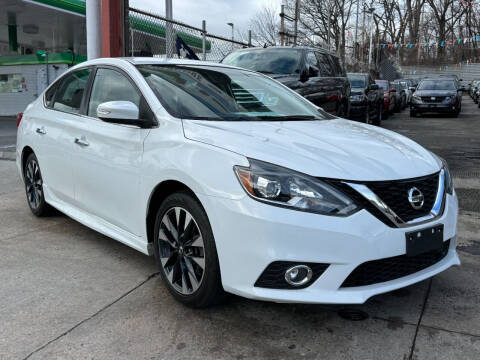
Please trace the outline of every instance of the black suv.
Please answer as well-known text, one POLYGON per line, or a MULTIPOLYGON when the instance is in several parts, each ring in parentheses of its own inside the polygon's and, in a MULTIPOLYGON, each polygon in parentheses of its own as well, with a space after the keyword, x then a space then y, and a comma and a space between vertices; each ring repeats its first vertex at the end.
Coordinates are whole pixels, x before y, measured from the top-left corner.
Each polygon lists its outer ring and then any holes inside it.
POLYGON ((438 113, 449 113, 457 117, 461 110, 461 102, 462 92, 457 81, 455 79, 446 77, 440 77, 438 78, 432 78, 422 79, 412 96, 412 99, 410 107, 410 116, 414 117, 420 114, 429 112, 438 113))
POLYGON ((366 73, 348 73, 347 76, 351 86, 351 90, 350 101, 351 105, 350 112, 350 119, 355 120, 359 120, 366 123, 380 125, 382 117, 384 97, 383 96, 383 89, 381 92, 378 86, 370 75, 366 73))
POLYGON ((350 110, 350 86, 344 70, 338 57, 333 53, 322 49, 307 47, 279 47, 275 46, 266 48, 246 48, 231 53, 223 59, 222 63, 252 70, 266 74, 294 90, 316 105, 321 107, 326 111, 341 117, 347 117, 350 110))

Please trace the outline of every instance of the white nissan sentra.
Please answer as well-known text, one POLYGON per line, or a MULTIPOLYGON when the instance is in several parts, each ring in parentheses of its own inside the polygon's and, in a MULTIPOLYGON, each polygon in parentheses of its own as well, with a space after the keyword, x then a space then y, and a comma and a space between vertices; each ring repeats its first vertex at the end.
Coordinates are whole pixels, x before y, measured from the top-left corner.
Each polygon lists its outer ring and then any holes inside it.
POLYGON ((166 286, 175 298, 188 305, 200 307, 218 303, 229 293, 260 300, 306 303, 363 303, 371 296, 404 287, 430 277, 460 262, 456 252, 458 204, 447 164, 440 158, 406 137, 380 128, 333 117, 278 82, 255 72, 214 63, 146 58, 98 59, 75 66, 57 80, 25 110, 18 129, 17 164, 25 183, 28 205, 36 216, 44 216, 53 207, 85 225, 155 258, 166 286))

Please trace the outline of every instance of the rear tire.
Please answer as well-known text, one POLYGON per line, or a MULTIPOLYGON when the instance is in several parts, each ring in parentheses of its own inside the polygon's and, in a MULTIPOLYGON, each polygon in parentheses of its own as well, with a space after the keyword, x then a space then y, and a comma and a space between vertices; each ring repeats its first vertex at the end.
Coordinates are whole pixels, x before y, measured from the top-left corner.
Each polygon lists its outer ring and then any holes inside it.
POLYGON ((199 202, 189 192, 177 192, 167 197, 158 210, 156 218, 154 233, 154 254, 162 278, 167 288, 174 298, 185 305, 196 308, 202 308, 223 302, 227 298, 221 283, 220 268, 214 238, 207 215, 199 202))
POLYGON ((379 105, 377 109, 377 113, 375 118, 373 122, 374 125, 379 126, 381 125, 382 117, 382 105, 379 105))
POLYGON ((413 110, 410 110, 410 117, 415 118, 417 116, 417 112, 413 110))
POLYGON ((33 152, 27 157, 23 171, 24 180, 27 202, 33 214, 38 217, 43 217, 51 214, 53 209, 50 205, 46 203, 44 195, 42 174, 41 173, 39 164, 35 154, 33 152))

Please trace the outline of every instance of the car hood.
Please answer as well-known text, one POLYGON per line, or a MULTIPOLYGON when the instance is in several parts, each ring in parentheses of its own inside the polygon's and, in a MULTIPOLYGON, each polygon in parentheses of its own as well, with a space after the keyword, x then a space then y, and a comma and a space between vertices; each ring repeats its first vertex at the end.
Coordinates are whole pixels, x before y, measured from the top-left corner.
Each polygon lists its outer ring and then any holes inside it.
POLYGON ((352 87, 351 89, 351 93, 349 94, 354 95, 360 95, 365 94, 365 89, 363 88, 352 87))
POLYGON ((456 96, 457 94, 457 92, 453 90, 418 90, 413 93, 417 96, 456 96))
POLYGON ((418 177, 439 171, 440 167, 439 161, 427 150, 411 140, 399 134, 377 127, 341 119, 332 120, 272 122, 240 122, 183 120, 184 132, 186 138, 226 149, 242 155, 275 164, 314 176, 351 180, 371 181, 376 180, 389 180, 418 177))

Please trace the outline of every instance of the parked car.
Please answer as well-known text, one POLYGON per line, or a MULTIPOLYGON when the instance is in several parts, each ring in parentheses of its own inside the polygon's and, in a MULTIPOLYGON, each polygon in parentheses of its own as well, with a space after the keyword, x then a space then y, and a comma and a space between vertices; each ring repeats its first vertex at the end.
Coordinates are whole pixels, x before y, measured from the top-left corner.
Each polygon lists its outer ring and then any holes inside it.
POLYGON ((472 99, 475 103, 478 103, 480 92, 480 81, 478 80, 476 80, 472 82, 472 83, 470 91, 470 95, 472 99))
POLYGON ((60 77, 26 109, 18 126, 16 165, 24 181, 28 205, 35 216, 46 216, 52 206, 85 225, 155 258, 162 278, 171 294, 179 301, 189 306, 203 307, 223 301, 226 292, 260 300, 309 303, 362 303, 372 296, 419 282, 460 263, 456 250, 458 205, 450 174, 445 161, 406 137, 394 132, 332 116, 286 87, 261 73, 208 62, 147 58, 99 58, 74 66, 60 77))
POLYGON ((341 117, 347 117, 350 110, 350 86, 345 72, 337 55, 323 49, 307 47, 285 47, 276 46, 265 48, 248 48, 235 51, 228 55, 222 60, 223 64, 236 66, 263 73, 282 83, 300 94, 316 105, 321 107, 326 111, 341 117))
POLYGON ((383 91, 380 91, 378 86, 370 75, 366 73, 348 73, 347 76, 351 86, 351 91, 350 102, 351 106, 350 111, 350 119, 357 120, 370 124, 380 125, 382 117, 383 107, 383 91))
POLYGON ((397 81, 400 85, 402 93, 405 95, 405 100, 403 104, 402 109, 405 109, 408 104, 410 103, 412 94, 413 94, 412 90, 410 89, 411 87, 410 82, 405 79, 404 81, 403 79, 397 81))
POLYGON ((410 107, 410 116, 413 117, 426 113, 449 113, 457 117, 461 110, 462 101, 462 92, 458 86, 458 82, 450 78, 428 78, 422 80, 417 87, 412 97, 412 101, 410 107))
POLYGON ((383 120, 384 119, 388 118, 389 115, 394 113, 394 110, 396 106, 396 98, 395 94, 396 90, 392 88, 390 82, 386 80, 375 80, 376 84, 383 90, 384 94, 383 120))
POLYGON ((392 82, 391 86, 396 90, 395 93, 396 101, 395 106, 395 110, 396 112, 400 111, 406 107, 406 94, 402 86, 399 82, 392 82))
POLYGON ((479 86, 480 84, 480 80, 473 80, 470 85, 469 92, 470 97, 473 99, 474 99, 474 94, 476 90, 479 86))

